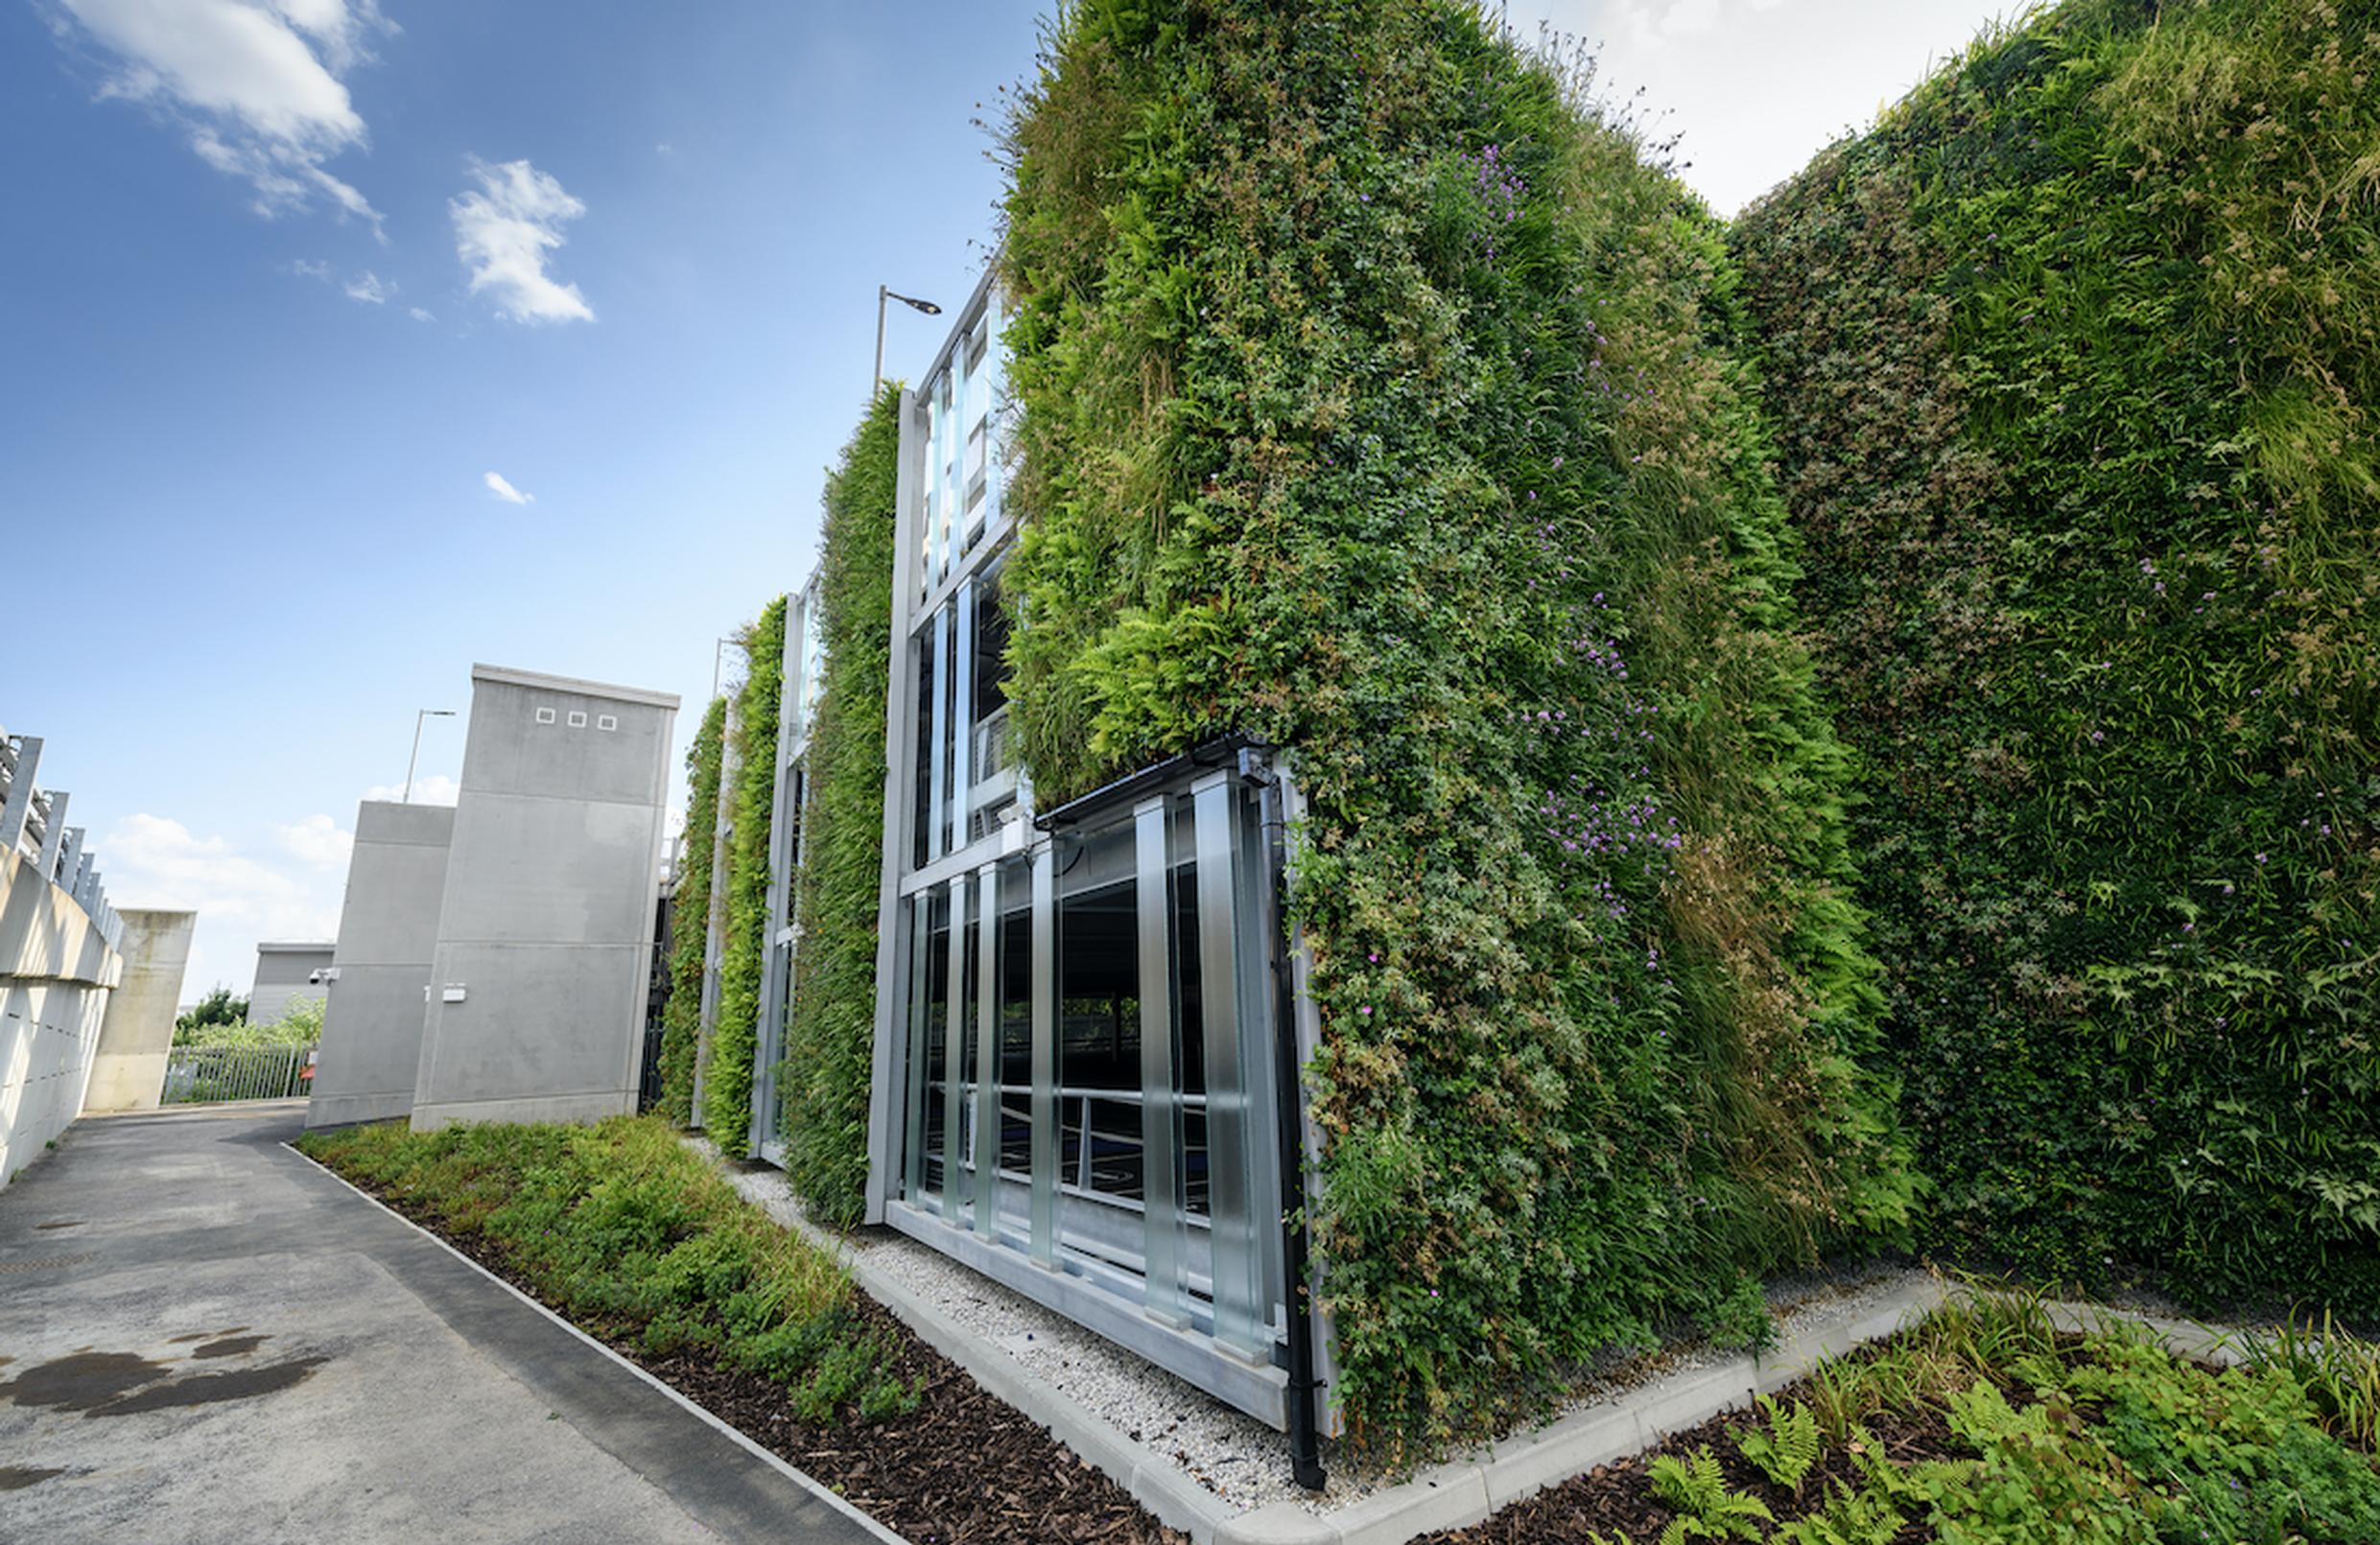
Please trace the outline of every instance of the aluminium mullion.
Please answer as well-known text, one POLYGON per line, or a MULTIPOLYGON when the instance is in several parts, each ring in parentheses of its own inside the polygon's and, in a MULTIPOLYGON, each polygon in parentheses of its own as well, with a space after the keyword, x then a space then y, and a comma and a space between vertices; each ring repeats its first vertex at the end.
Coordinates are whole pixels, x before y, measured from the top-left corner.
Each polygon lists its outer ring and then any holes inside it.
POLYGON ((963 1119, 964 1115, 965 931, 967 878, 954 878, 948 889, 950 917, 946 999, 944 1073, 944 1182, 941 1194, 944 1218, 954 1226, 959 1223, 966 1197, 964 1171, 963 1119))
POLYGON ((949 808, 941 816, 950 823, 944 853, 964 847, 969 839, 969 824, 966 812, 972 762, 977 585, 972 580, 958 591, 957 604, 954 609, 954 651, 950 713, 952 763, 949 786, 949 808))
POLYGON ((1167 879, 1167 831, 1171 798, 1160 795, 1135 807, 1142 1079, 1142 1193, 1144 1229, 1145 1311, 1152 1319, 1179 1329, 1190 1321, 1183 1278, 1184 1248, 1178 1159, 1180 1134, 1174 1096, 1174 995, 1167 879))
POLYGON ((931 1091, 929 1080, 930 1062, 926 1022, 931 1012, 928 992, 931 895, 921 895, 897 903, 908 910, 910 921, 907 952, 909 987, 905 1005, 907 1023, 908 1050, 905 1097, 904 1198, 913 1205, 922 1206, 925 1193, 925 1113, 931 1091))
POLYGON ((1060 1154, 1057 1103, 1055 940, 1055 842, 1046 842, 1031 857, 1031 1039, 1029 1255, 1037 1264, 1053 1269, 1057 1263, 1057 1169, 1060 1154))
POLYGON ((948 706, 952 658, 952 621, 954 609, 945 605, 932 615, 935 642, 930 737, 929 804, 926 855, 930 860, 942 855, 947 850, 943 813, 947 792, 948 706))
POLYGON ((975 1229, 978 1236, 994 1237, 998 1217, 999 1150, 1003 1122, 1000 1088, 1000 985, 998 977, 1000 912, 998 889, 999 865, 986 864, 978 874, 978 934, 975 1164, 977 1173, 975 1229))
POLYGON ((1192 788, 1207 1127, 1211 1257, 1214 1339, 1227 1349, 1253 1360, 1269 1354, 1270 1336, 1259 1323, 1261 1313, 1261 1255, 1251 1171, 1247 1090, 1241 1048, 1242 1029, 1234 790, 1230 773, 1218 773, 1192 788))

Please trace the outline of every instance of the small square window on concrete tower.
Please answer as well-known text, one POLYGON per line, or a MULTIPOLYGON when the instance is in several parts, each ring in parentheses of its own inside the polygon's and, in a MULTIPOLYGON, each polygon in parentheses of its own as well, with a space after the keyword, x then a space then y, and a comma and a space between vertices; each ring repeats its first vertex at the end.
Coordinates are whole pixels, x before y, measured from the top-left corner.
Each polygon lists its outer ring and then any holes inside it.
POLYGON ((538 707, 534 714, 535 722, 542 725, 551 725, 556 721, 556 714, 555 710, 550 707, 538 707))
POLYGON ((587 724, 587 714, 582 711, 571 711, 568 715, 567 722, 569 728, 579 729, 585 728, 587 724))
POLYGON ((617 732, 619 722, 616 715, 608 714, 601 714, 597 717, 597 727, 600 731, 610 732, 617 732))

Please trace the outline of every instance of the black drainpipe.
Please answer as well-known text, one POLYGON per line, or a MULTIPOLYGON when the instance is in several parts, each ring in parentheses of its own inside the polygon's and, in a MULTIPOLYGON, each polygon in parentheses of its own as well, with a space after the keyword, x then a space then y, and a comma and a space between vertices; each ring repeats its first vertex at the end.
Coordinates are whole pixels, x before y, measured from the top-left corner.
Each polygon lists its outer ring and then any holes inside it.
POLYGON ((1302 1097, 1287 933, 1285 896, 1286 813, 1280 778, 1263 767, 1255 752, 1240 752, 1242 779, 1259 786, 1267 875, 1264 889, 1270 915, 1264 920, 1274 986, 1277 1140, 1283 1198, 1283 1251, 1288 1327, 1287 1409, 1293 1476, 1299 1486, 1318 1492, 1328 1481, 1319 1455, 1318 1397, 1321 1386, 1316 1377, 1303 1161, 1302 1097))

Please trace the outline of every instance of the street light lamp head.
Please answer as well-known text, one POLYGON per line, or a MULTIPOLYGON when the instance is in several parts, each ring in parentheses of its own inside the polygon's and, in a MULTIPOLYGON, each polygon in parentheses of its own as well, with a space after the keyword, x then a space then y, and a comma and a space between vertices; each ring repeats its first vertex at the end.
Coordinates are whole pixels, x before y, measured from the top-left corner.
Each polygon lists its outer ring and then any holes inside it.
POLYGON ((424 722, 428 716, 455 716, 457 711, 422 709, 417 710, 416 730, 401 803, 410 803, 411 790, 418 759, 418 750, 424 722))
POLYGON ((940 316, 942 308, 933 302, 897 293, 880 283, 875 372, 872 377, 871 395, 882 386, 885 316, 885 304, 887 300, 898 300, 908 307, 926 316, 940 316))

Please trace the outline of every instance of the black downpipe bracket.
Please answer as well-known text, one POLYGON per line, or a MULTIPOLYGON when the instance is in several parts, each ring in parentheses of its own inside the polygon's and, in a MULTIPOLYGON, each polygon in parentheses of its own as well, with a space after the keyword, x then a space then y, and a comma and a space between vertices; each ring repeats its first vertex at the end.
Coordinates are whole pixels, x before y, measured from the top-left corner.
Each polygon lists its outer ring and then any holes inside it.
POLYGON ((1264 920, 1275 998, 1275 1062, 1278 1161, 1283 1196, 1283 1254, 1288 1316, 1287 1408, 1293 1478, 1301 1487, 1319 1492, 1327 1482, 1319 1452, 1319 1381, 1316 1376, 1304 1164, 1300 1064, 1297 1056, 1291 968, 1288 952, 1285 895, 1286 808, 1279 776, 1260 768, 1255 755, 1241 754, 1242 778, 1259 788, 1267 876, 1263 890, 1269 914, 1264 920))

